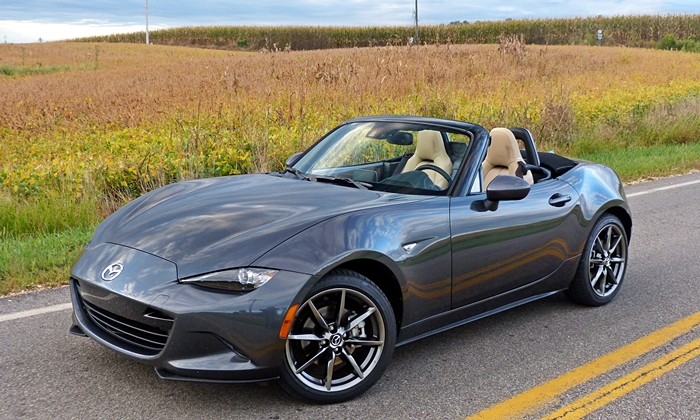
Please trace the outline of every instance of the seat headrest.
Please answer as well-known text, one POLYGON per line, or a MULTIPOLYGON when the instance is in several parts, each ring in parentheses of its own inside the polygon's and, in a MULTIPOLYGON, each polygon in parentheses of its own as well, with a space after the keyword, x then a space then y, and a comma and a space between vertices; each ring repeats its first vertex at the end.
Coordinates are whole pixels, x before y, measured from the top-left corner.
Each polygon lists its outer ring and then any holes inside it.
POLYGON ((439 131, 425 130, 418 133, 416 150, 414 156, 421 160, 429 160, 434 161, 436 157, 446 155, 445 145, 442 136, 439 131))
POLYGON ((503 166, 508 167, 511 163, 523 160, 521 156, 519 147, 516 139, 513 133, 508 128, 495 128, 490 131, 491 139, 491 144, 488 149, 487 154, 486 161, 493 166, 503 166))

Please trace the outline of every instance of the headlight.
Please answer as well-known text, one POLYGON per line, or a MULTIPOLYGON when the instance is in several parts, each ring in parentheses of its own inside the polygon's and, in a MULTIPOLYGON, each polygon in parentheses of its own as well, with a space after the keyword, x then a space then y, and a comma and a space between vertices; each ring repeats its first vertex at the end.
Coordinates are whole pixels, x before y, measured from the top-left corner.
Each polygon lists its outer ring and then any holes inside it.
POLYGON ((242 268, 211 273, 181 280, 182 283, 190 283, 218 289, 240 291, 249 291, 257 288, 261 286, 271 279, 279 270, 275 270, 258 268, 242 268))

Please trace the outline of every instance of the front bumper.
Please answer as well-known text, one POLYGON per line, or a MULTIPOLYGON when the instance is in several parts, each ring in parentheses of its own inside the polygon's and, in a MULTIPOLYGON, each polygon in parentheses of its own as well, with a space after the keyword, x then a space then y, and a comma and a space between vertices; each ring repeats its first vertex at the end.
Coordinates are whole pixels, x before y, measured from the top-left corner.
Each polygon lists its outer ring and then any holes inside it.
POLYGON ((311 276, 297 273, 281 271, 269 282, 258 289, 246 293, 217 291, 190 284, 177 283, 177 268, 173 263, 146 253, 114 244, 101 244, 85 253, 73 268, 70 285, 73 308, 73 322, 81 331, 101 344, 124 355, 155 367, 160 377, 168 379, 232 382, 244 382, 273 379, 278 376, 284 353, 284 341, 277 336, 285 314, 290 305, 299 301, 311 283, 311 276), (102 281, 100 271, 116 262, 123 264, 124 271, 112 281, 102 281))

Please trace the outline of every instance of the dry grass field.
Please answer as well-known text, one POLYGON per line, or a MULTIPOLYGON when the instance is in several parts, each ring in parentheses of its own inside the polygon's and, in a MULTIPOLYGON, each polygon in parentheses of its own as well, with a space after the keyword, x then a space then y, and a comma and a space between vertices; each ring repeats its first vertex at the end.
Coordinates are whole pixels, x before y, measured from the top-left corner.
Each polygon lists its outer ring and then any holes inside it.
POLYGON ((580 157, 601 159, 614 166, 626 180, 685 171, 700 167, 700 53, 604 47, 566 46, 528 46, 513 40, 496 45, 445 45, 385 47, 298 52, 244 53, 155 45, 67 43, 0 45, 0 67, 17 70, 17 76, 0 76, 0 238, 10 254, 42 235, 60 235, 78 228, 76 235, 54 241, 60 259, 43 264, 18 262, 27 251, 5 258, 0 248, 0 294, 28 287, 32 284, 62 282, 70 262, 62 248, 77 252, 96 222, 125 201, 161 185, 184 179, 280 169, 289 155, 308 146, 335 125, 355 116, 378 114, 411 114, 471 121, 486 126, 521 126, 531 129, 540 148, 580 157), (7 282, 25 276, 26 282, 7 282))
POLYGON ((394 47, 283 53, 251 54, 161 46, 67 43, 0 46, 0 63, 15 66, 64 66, 65 70, 49 74, 0 78, 0 138, 4 147, 0 163, 0 179, 6 192, 23 196, 68 190, 79 196, 85 188, 131 196, 167 182, 194 177, 279 169, 288 155, 311 144, 329 128, 351 117, 370 114, 415 114, 467 120, 487 126, 521 126, 530 128, 541 146, 579 155, 605 149, 694 141, 698 133, 692 130, 675 138, 655 137, 630 139, 618 132, 644 123, 661 129, 695 113, 700 87, 700 54, 619 48, 525 46, 516 42, 502 45, 394 47), (578 141, 578 137, 592 130, 597 134, 578 141))

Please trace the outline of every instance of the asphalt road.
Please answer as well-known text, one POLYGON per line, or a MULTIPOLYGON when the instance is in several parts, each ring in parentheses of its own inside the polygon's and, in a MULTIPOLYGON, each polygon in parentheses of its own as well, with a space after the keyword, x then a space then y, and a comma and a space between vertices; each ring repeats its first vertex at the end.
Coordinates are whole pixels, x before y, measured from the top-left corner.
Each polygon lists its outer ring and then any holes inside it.
MULTIPOLYGON (((111 352, 89 339, 69 335, 70 311, 66 309, 18 318, 25 311, 69 303, 69 291, 65 288, 0 299, 0 418, 5 419, 112 419, 246 418, 263 419, 328 418, 434 418, 463 419, 503 402, 514 401, 506 413, 516 416, 532 399, 517 396, 534 388, 534 394, 553 389, 549 381, 573 376, 566 373, 583 365, 588 366, 626 346, 636 347, 636 341, 700 311, 700 173, 626 187, 635 219, 626 280, 615 301, 601 309, 576 306, 560 294, 396 349, 393 361, 378 384, 357 400, 331 406, 311 405, 292 399, 275 382, 264 385, 232 385, 171 382, 158 379, 152 369, 111 352)), ((592 419, 700 419, 700 327, 689 330, 613 368, 603 359, 604 372, 533 407, 530 418, 540 418, 563 407, 569 414, 583 411, 568 408, 580 398, 602 389, 602 396, 592 398, 606 403, 586 417, 592 419), (635 379, 615 388, 620 395, 605 389, 630 374, 635 378, 651 378, 648 373, 637 373, 670 353, 673 361, 652 370, 658 377, 643 385, 635 379), (681 348, 694 350, 676 358, 672 352, 681 348)))

